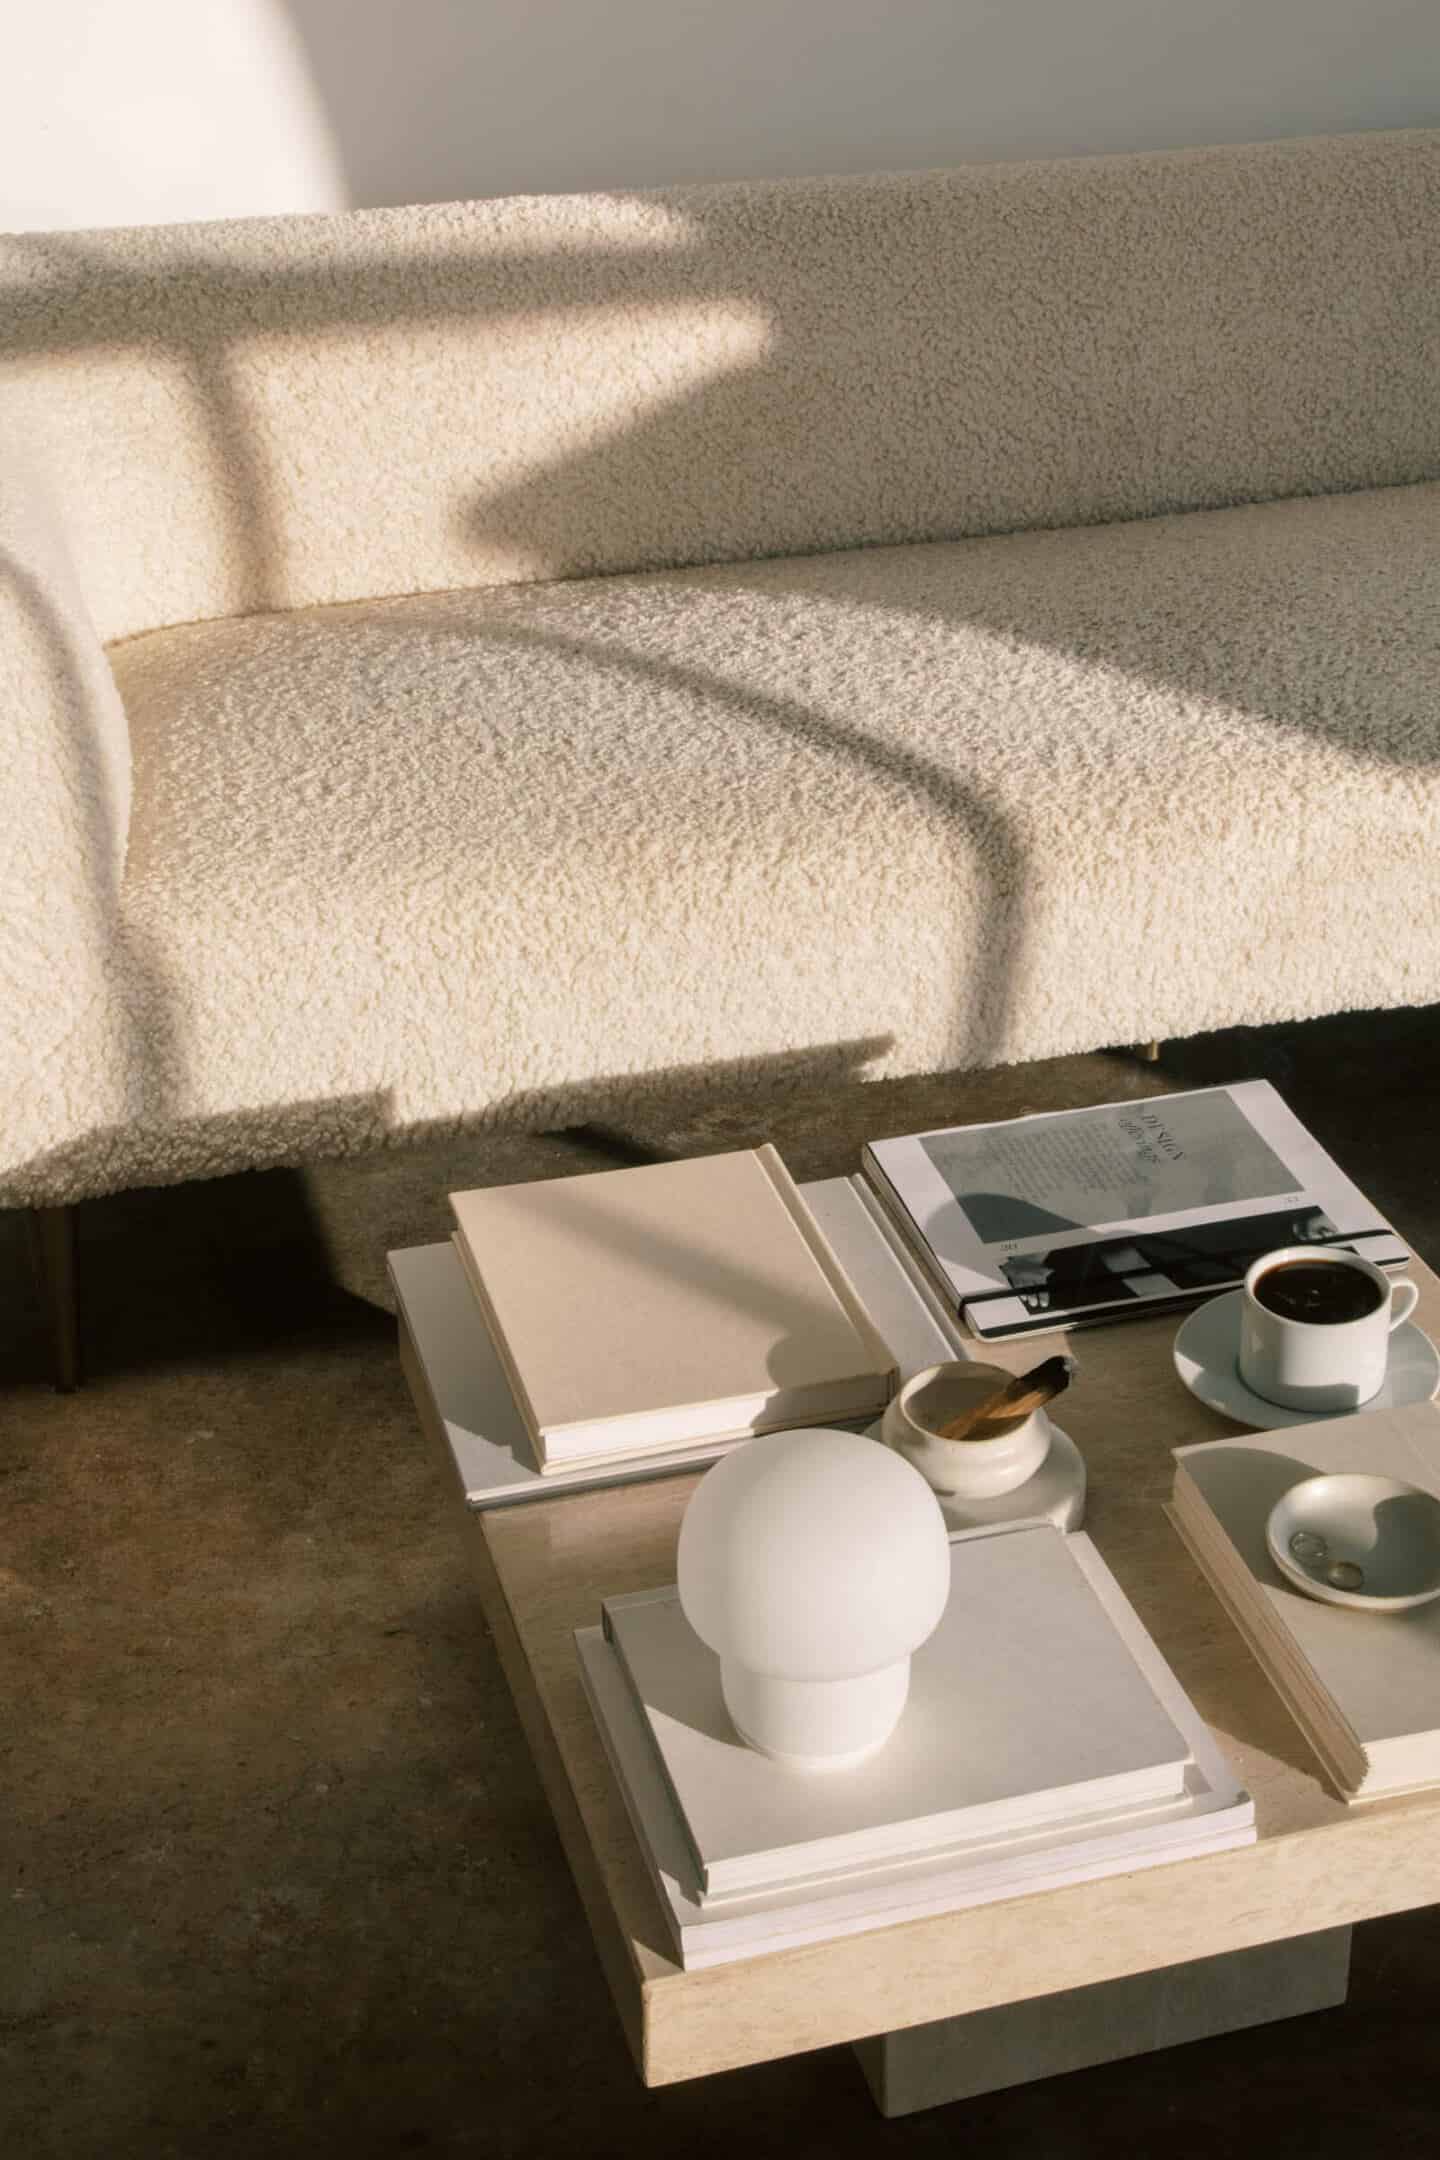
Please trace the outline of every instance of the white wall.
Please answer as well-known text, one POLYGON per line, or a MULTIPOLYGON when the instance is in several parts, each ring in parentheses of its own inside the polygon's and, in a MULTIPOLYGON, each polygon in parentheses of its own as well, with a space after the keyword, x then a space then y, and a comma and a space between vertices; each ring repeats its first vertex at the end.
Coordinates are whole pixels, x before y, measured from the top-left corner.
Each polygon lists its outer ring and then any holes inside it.
POLYGON ((1440 0, 288 0, 339 139, 354 197, 364 203, 453 198, 476 194, 650 185, 682 180, 906 167, 987 157, 1127 149, 1440 122, 1440 0))
POLYGON ((348 197, 335 143, 285 0, 0 0, 0 230, 72 228, 342 207, 348 197))
POLYGON ((911 166, 995 157, 1150 147, 1440 122, 1440 0, 0 0, 0 229, 163 220, 524 191, 643 186, 685 180, 911 166))

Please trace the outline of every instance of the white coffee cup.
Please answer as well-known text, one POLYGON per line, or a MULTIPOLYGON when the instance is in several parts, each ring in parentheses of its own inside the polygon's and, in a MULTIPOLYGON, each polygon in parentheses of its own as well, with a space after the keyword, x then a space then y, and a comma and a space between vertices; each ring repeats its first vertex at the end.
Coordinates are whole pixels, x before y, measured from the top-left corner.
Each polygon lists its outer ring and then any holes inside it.
POLYGON ((1409 1279, 1394 1281, 1368 1259, 1330 1248, 1299 1246, 1274 1251, 1259 1258, 1246 1273, 1242 1300, 1238 1368, 1241 1379, 1257 1395, 1280 1406, 1323 1414, 1355 1410, 1378 1392, 1387 1376, 1390 1334, 1413 1313, 1420 1292, 1409 1279), (1373 1286, 1376 1300, 1369 1311, 1349 1320, 1291 1317, 1274 1310, 1257 1296, 1257 1287, 1270 1272, 1299 1263, 1355 1272, 1373 1286))

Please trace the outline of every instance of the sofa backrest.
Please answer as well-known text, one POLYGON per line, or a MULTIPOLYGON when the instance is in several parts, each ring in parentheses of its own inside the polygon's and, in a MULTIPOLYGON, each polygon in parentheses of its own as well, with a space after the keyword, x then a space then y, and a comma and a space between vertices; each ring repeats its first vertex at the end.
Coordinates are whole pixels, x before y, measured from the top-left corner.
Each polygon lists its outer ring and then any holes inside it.
POLYGON ((0 423, 44 447, 84 587, 102 637, 249 609, 1098 520, 1440 475, 1440 132, 1424 131, 883 176, 485 203, 301 218, 0 239, 0 423))

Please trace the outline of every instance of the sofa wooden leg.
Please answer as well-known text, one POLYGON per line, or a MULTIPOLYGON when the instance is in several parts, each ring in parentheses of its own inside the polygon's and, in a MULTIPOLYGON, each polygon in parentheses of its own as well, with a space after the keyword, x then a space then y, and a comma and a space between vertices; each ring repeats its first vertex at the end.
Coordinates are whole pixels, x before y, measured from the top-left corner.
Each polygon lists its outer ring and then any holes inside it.
POLYGON ((73 1205, 31 1209, 30 1216, 33 1250, 51 1344, 54 1383, 58 1392, 72 1392, 80 1385, 80 1347, 76 1221, 78 1209, 73 1205))
POLYGON ((1155 1063, 1159 1061, 1161 1053, 1161 1044, 1159 1040, 1151 1040, 1135 1046, 1135 1053, 1140 1060, 1149 1063, 1155 1063))

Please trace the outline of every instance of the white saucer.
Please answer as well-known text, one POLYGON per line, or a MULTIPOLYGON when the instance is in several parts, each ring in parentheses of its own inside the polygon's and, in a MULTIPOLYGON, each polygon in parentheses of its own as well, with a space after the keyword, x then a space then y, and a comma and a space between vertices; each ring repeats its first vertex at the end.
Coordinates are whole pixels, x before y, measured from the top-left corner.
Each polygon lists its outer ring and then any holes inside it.
MULTIPOLYGON (((948 1529, 970 1529, 1012 1522, 1048 1521, 1066 1533, 1083 1526, 1088 1477, 1079 1449, 1067 1433, 1051 1419, 1052 1444, 1044 1462, 1028 1481, 1004 1494, 987 1499, 964 1499, 948 1494, 936 1493, 948 1529)), ((883 1443, 883 1419, 867 1428, 867 1436, 883 1443)))
MULTIPOLYGON (((1231 1420, 1254 1429, 1283 1429, 1350 1413, 1292 1409, 1268 1402, 1251 1391, 1240 1377, 1237 1366, 1240 1316, 1244 1292, 1237 1290, 1207 1301, 1187 1317, 1174 1339, 1174 1364, 1181 1381, 1196 1397, 1231 1420)), ((1407 1321, 1392 1334, 1387 1378, 1378 1392, 1356 1408, 1362 1413, 1431 1400, 1440 1386, 1440 1352, 1419 1327, 1407 1321)))

